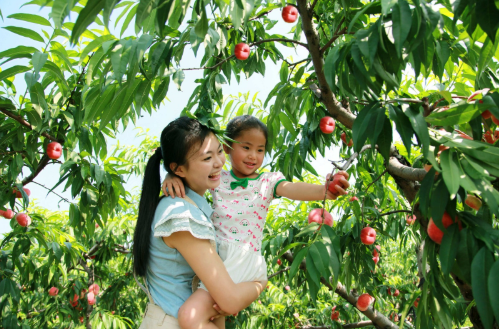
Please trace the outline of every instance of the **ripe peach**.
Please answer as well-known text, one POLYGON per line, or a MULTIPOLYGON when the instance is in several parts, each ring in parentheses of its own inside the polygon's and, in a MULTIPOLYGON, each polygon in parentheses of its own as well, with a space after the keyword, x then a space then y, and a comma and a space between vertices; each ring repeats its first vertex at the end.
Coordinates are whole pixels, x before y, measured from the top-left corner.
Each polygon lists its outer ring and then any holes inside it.
POLYGON ((328 190, 335 195, 339 195, 339 191, 334 187, 338 186, 345 190, 350 186, 343 182, 346 177, 341 173, 337 173, 333 175, 333 179, 332 181, 328 181, 328 190))
POLYGON ((346 144, 349 148, 350 147, 353 145, 353 141, 351 138, 348 143, 347 140, 345 132, 341 134, 341 139, 345 145, 346 144))
POLYGON ((89 292, 87 295, 88 304, 90 305, 94 305, 96 302, 95 294, 93 292, 89 292))
POLYGON ((370 245, 374 243, 376 238, 376 232, 373 228, 369 227, 362 228, 360 237, 361 238, 361 242, 366 245, 370 245))
POLYGON ((374 299, 372 296, 367 293, 363 294, 357 299, 356 306, 360 311, 366 311, 371 303, 373 303, 374 299))
POLYGON ((348 200, 351 202, 355 201, 359 201, 359 199, 355 196, 352 197, 348 200))
MULTIPOLYGON (((310 224, 314 222, 318 223, 318 224, 322 225, 323 221, 323 213, 324 209, 320 208, 316 208, 316 209, 311 210, 308 216, 308 223, 310 224)), ((333 218, 331 214, 327 211, 325 209, 324 218, 324 224, 325 224, 331 227, 333 226, 333 218)))
POLYGON ((278 258, 277 263, 280 267, 282 264, 282 263, 281 259, 279 259, 278 258))
POLYGON ((53 297, 58 295, 59 289, 55 287, 51 287, 49 290, 49 295, 53 297))
POLYGON ((96 284, 95 283, 89 286, 89 290, 87 291, 94 293, 96 295, 98 295, 100 290, 100 287, 96 284))
MULTIPOLYGON (((436 226, 432 218, 430 218, 428 225, 427 232, 429 236, 435 243, 440 244, 441 244, 444 233, 436 226)), ((445 212, 442 218, 442 223, 445 228, 449 227, 453 223, 458 221, 459 228, 461 231, 462 227, 461 223, 456 216, 455 221, 452 220, 448 213, 445 212)))
MULTIPOLYGON (((16 194, 16 198, 21 198, 23 197, 21 192, 16 189, 12 192, 16 194)), ((23 188, 24 191, 27 195, 29 197, 31 193, 29 189, 27 188, 23 188)))
POLYGON ((18 213, 16 216, 16 220, 20 226, 25 227, 29 226, 31 223, 31 219, 27 214, 23 213, 18 213))
POLYGON ((14 216, 14 212, 10 209, 8 209, 4 211, 0 210, 0 216, 2 216, 7 219, 12 219, 14 216))

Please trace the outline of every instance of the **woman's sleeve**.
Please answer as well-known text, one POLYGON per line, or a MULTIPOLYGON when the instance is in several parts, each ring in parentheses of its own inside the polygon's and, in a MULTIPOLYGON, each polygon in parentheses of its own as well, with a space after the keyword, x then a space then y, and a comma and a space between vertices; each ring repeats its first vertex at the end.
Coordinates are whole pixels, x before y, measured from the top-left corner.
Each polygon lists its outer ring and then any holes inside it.
POLYGON ((161 219, 157 223, 154 228, 154 237, 167 237, 176 232, 183 231, 188 231, 195 237, 199 239, 208 239, 215 242, 215 233, 213 225, 211 223, 201 211, 181 201, 169 206, 165 210, 160 212, 161 219))

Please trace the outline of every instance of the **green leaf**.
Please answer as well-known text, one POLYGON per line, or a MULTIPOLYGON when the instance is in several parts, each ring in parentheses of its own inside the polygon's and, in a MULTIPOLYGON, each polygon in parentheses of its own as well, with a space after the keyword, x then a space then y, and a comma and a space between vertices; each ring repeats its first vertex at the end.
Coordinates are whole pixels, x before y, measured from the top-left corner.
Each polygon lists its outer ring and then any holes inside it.
MULTIPOLYGON (((312 252, 308 252, 308 253, 306 257, 306 265, 307 273, 311 278, 314 283, 318 286, 319 286, 320 280, 320 274, 317 269, 315 263, 314 265, 315 259, 313 258, 313 254, 310 253, 312 252)), ((310 246, 309 250, 312 248, 310 246)))
POLYGON ((483 247, 475 256, 472 265, 472 292, 477 305, 477 309, 480 315, 481 321, 485 328, 493 328, 493 311, 489 296, 490 293, 497 294, 497 291, 492 291, 488 289, 488 277, 491 268, 494 262, 494 259, 486 247, 483 247))
POLYGON ((398 56, 401 57, 403 45, 410 31, 412 23, 411 12, 408 2, 405 0, 398 0, 398 3, 395 4, 393 8, 392 20, 393 24, 393 35, 395 42, 395 46, 398 56))
POLYGON ((302 248, 300 251, 295 254, 294 259, 290 268, 289 279, 289 283, 291 283, 291 281, 296 275, 298 271, 300 265, 307 253, 309 248, 302 248))
POLYGON ((426 121, 432 125, 437 126, 451 126, 460 124, 467 123, 480 114, 477 107, 473 103, 459 102, 461 103, 452 104, 449 109, 444 110, 439 112, 435 111, 425 118, 426 121))
POLYGON ((51 27, 51 26, 50 22, 46 19, 40 16, 32 14, 22 13, 16 13, 8 16, 8 18, 11 18, 28 22, 51 27))
POLYGON ((180 92, 181 89, 181 85, 185 78, 185 76, 184 72, 180 69, 176 71, 173 76, 173 80, 177 87, 180 92))
POLYGON ((153 97, 153 106, 159 107, 160 103, 163 101, 166 96, 168 89, 170 81, 170 77, 165 77, 158 87, 155 90, 153 97))
POLYGON ((339 53, 339 46, 337 45, 328 50, 328 54, 325 60, 324 71, 326 80, 330 87, 333 91, 336 84, 335 83, 335 78, 336 74, 335 70, 337 59, 338 61, 339 53))
POLYGON ((498 324, 499 320, 499 294, 495 293, 499 291, 499 260, 497 259, 495 263, 492 265, 488 275, 488 291, 493 293, 489 293, 490 300, 490 304, 494 312, 494 315, 498 324))
POLYGON ((459 231, 458 224, 452 224, 447 228, 442 240, 440 251, 441 268, 444 276, 447 276, 450 272, 455 260, 457 254, 458 248, 460 241, 460 236, 459 231))
POLYGON ((80 60, 79 65, 81 65, 85 60, 88 55, 89 54, 97 49, 106 41, 112 40, 116 39, 111 35, 107 34, 96 38, 89 43, 84 49, 80 56, 80 60))
POLYGON ((283 83, 288 83, 288 76, 289 72, 288 65, 285 61, 283 61, 281 66, 280 73, 280 81, 283 83))
POLYGON ((389 116, 391 120, 395 122, 396 126, 396 129, 401 137, 409 156, 411 155, 411 144, 412 144, 411 140, 414 133, 413 129, 409 120, 407 116, 405 116, 399 106, 394 106, 389 103, 389 116))
POLYGON ((37 81, 30 89, 30 98, 34 109, 38 112, 41 117, 42 113, 48 110, 48 107, 45 98, 44 91, 42 85, 38 82, 37 81))
POLYGON ((490 40, 497 42, 498 38, 496 37, 498 29, 499 23, 499 10, 495 1, 485 0, 477 0, 475 13, 476 15, 476 19, 482 30, 486 32, 490 40))
POLYGON ((78 0, 54 0, 52 7, 51 16, 55 24, 56 29, 57 28, 61 28, 64 20, 66 16, 68 16, 71 10, 75 5, 77 1, 78 0))
POLYGON ((282 112, 279 113, 280 122, 291 134, 294 141, 297 136, 297 132, 289 118, 286 113, 282 112))
POLYGON ((0 59, 5 58, 20 58, 21 56, 26 57, 30 57, 32 56, 30 55, 39 50, 33 47, 21 46, 16 46, 18 47, 8 49, 4 51, 0 52, 0 59))
POLYGON ((383 15, 387 15, 388 14, 390 9, 396 4, 398 0, 381 0, 382 13, 383 15))
POLYGON ((72 31, 71 38, 71 43, 76 44, 78 40, 82 33, 84 33, 88 26, 94 21, 101 10, 103 10, 106 0, 89 0, 85 6, 79 14, 72 31))
POLYGON ((440 159, 441 159, 442 174, 447 187, 450 194, 450 198, 454 199, 458 190, 460 186, 460 182, 458 178, 460 174, 458 158, 455 151, 452 149, 447 149, 441 153, 440 159))
POLYGON ((200 39, 205 39, 209 26, 208 25, 208 21, 205 8, 203 6, 200 18, 196 24, 195 27, 195 32, 200 39))
POLYGON ((230 4, 230 14, 231 20, 234 26, 235 30, 238 30, 241 25, 241 23, 244 13, 244 9, 239 6, 236 1, 231 1, 230 4))
POLYGON ((16 75, 30 70, 30 68, 26 66, 17 65, 9 68, 0 72, 0 81, 1 81, 16 75))
POLYGON ((322 254, 319 249, 320 247, 319 248, 320 242, 316 242, 309 247, 309 252, 307 257, 311 257, 315 266, 317 270, 323 278, 328 278, 329 276, 328 266, 329 266, 328 258, 329 258, 326 250, 322 244, 322 251, 327 254, 322 254))
POLYGON ((380 153, 388 163, 390 156, 390 150, 393 138, 393 134, 392 136, 393 131, 391 122, 384 114, 384 121, 383 128, 377 140, 378 149, 380 153))
POLYGON ((148 18, 152 13, 156 1, 154 0, 140 0, 139 4, 137 8, 136 17, 136 28, 139 32, 141 30, 143 26, 143 22, 148 19, 148 18))
POLYGON ((10 99, 0 96, 0 107, 3 108, 11 110, 14 110, 16 108, 15 106, 10 99))
POLYGON ((428 129, 420 107, 420 111, 414 110, 408 106, 403 108, 403 112, 408 118, 418 138, 423 150, 422 154, 427 154, 428 152, 430 142, 428 129))
POLYGON ((44 43, 45 42, 42 36, 33 30, 21 27, 13 26, 9 26, 5 27, 1 27, 11 32, 19 35, 25 37, 44 43))
POLYGON ((377 110, 385 111, 379 107, 378 108, 378 103, 374 102, 364 107, 359 113, 354 121, 352 130, 353 134, 354 151, 359 152, 365 142, 367 137, 373 131, 374 127, 371 121, 373 116, 377 114, 377 110))
POLYGON ((446 208, 446 206, 450 199, 448 190, 444 182, 444 180, 440 179, 431 194, 431 216, 434 220, 434 222, 439 229, 444 232, 445 229, 442 223, 442 218, 446 208))
POLYGON ((35 52, 32 57, 32 63, 35 75, 38 74, 44 65, 48 58, 48 54, 47 53, 35 52))
POLYGON ((317 223, 312 223, 301 229, 301 230, 295 237, 297 238, 305 235, 309 235, 317 230, 319 226, 317 223))

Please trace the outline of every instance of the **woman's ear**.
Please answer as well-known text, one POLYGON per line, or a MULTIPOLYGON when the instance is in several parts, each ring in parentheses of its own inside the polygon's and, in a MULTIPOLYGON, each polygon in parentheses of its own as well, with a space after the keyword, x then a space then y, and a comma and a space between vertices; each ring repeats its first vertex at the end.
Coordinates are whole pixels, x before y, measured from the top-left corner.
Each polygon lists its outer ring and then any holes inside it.
POLYGON ((180 177, 185 177, 184 168, 185 170, 184 166, 177 166, 177 164, 175 163, 171 163, 170 166, 171 171, 176 175, 180 177))

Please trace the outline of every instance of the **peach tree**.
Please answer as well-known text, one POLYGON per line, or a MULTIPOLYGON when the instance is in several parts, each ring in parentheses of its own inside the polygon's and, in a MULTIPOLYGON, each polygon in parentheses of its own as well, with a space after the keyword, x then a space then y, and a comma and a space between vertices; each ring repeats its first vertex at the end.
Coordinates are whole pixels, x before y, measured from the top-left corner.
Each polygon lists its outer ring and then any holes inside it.
POLYGON ((226 0, 194 0, 33 0, 25 4, 50 9, 49 18, 21 12, 4 17, 3 33, 13 33, 40 43, 38 47, 21 45, 0 51, 0 210, 13 209, 12 232, 3 237, 0 267, 0 306, 3 328, 67 326, 68 314, 73 325, 135 327, 145 306, 145 295, 133 293, 139 299, 123 298, 119 289, 140 292, 130 278, 130 241, 137 198, 123 187, 127 174, 141 174, 148 155, 158 142, 146 137, 139 150, 116 149, 110 153, 108 146, 118 131, 146 113, 157 110, 171 87, 181 88, 187 69, 202 72, 183 112, 220 131, 234 115, 251 114, 260 118, 269 128, 270 170, 280 171, 290 180, 320 181, 310 160, 320 155, 332 160, 332 171, 348 170, 354 183, 349 195, 332 202, 280 205, 270 211, 263 251, 269 263, 270 287, 259 302, 228 322, 228 326, 273 328, 279 326, 312 327, 341 326, 353 328, 357 326, 447 328, 468 323, 477 328, 498 328, 498 98, 498 1, 477 0, 435 1, 382 0, 378 1, 285 1, 226 0), (72 194, 68 214, 54 215, 30 205, 26 189, 48 165, 60 164, 60 178, 51 188, 62 186, 72 194), (280 81, 263 102, 246 94, 239 97, 223 97, 224 85, 266 74, 266 65, 278 65, 280 81), (313 207, 325 207, 337 215, 334 227, 307 223, 306 216, 313 207), (270 32, 278 22, 267 17, 274 11, 282 11, 291 29, 287 36, 270 32), (304 57, 290 62, 276 44, 305 50, 304 57), (337 120, 333 133, 324 135, 318 124, 325 115, 337 120), (378 234, 375 244, 362 244, 361 231, 369 226, 378 234), (201 58, 196 67, 180 65, 185 52, 192 51, 201 58), (88 296, 97 276, 112 287, 95 292, 97 302, 88 296), (38 31, 8 24, 11 19, 40 25, 38 31), (371 304, 361 308, 358 299, 364 293, 373 297, 371 304), (51 287, 58 289, 55 303, 48 294, 51 287), (113 277, 122 282, 113 295, 113 277), (18 89, 18 81, 25 81, 26 88, 18 89), (122 37, 131 28, 133 35, 122 37))

